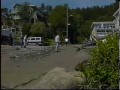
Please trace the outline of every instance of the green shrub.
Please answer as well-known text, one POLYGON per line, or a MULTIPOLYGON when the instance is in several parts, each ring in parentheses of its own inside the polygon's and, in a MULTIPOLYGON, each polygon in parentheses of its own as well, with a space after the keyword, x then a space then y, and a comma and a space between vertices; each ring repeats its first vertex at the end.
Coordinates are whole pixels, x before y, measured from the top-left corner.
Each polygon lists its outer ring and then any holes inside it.
POLYGON ((49 45, 54 46, 55 45, 55 41, 52 39, 46 39, 44 42, 45 47, 46 46, 51 46, 49 45))
POLYGON ((118 67, 119 59, 119 45, 118 47, 119 43, 118 42, 119 36, 116 34, 112 36, 108 36, 106 39, 106 42, 98 41, 97 44, 98 47, 94 49, 92 53, 91 52, 92 57, 90 61, 89 60, 89 65, 84 67, 79 66, 83 69, 80 70, 85 74, 87 82, 86 88, 87 87, 89 89, 94 88, 101 89, 105 88, 103 89, 118 89, 119 87, 119 65, 118 67))
POLYGON ((78 44, 79 43, 83 43, 85 39, 86 38, 78 36, 77 39, 78 44))
POLYGON ((18 35, 16 35, 14 39, 15 40, 15 44, 18 45, 20 44, 20 39, 18 35))

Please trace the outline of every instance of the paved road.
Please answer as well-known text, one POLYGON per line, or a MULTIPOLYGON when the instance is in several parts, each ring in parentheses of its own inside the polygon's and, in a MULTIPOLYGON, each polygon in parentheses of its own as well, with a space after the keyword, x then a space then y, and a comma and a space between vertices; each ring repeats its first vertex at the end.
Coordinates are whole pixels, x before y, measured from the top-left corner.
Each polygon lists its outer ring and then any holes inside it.
MULTIPOLYGON (((76 48, 74 47, 81 47, 81 45, 76 45, 72 46, 62 46, 60 52, 55 52, 54 53, 53 48, 49 47, 38 47, 30 46, 25 49, 26 48, 19 49, 21 50, 16 50, 16 47, 2 46, 1 56, 1 85, 7 87, 11 88, 17 86, 15 87, 19 87, 19 85, 25 82, 37 77, 46 73, 50 70, 56 67, 61 67, 65 68, 69 71, 74 71, 74 66, 75 68, 76 64, 84 60, 89 58, 90 57, 88 53, 84 50, 82 50, 78 52, 76 52, 76 48), (34 56, 29 55, 29 57, 23 59, 23 57, 20 59, 16 59, 16 61, 13 57, 13 54, 10 53, 13 53, 19 55, 19 54, 27 53, 29 50, 29 52, 36 51, 38 52, 33 52, 37 54, 36 56, 32 55, 34 56), (40 58, 40 55, 36 53, 42 52, 41 53, 45 50, 48 51, 49 51, 48 48, 51 48, 49 53, 44 56, 45 57, 40 58)), ((44 55, 45 53, 41 54, 44 55)), ((20 87, 23 88, 25 87, 20 87)))

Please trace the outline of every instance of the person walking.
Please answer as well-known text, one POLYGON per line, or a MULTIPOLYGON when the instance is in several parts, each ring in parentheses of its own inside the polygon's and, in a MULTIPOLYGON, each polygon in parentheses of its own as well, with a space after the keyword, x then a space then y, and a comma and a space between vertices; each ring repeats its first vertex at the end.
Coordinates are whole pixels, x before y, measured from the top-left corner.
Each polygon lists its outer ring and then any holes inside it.
POLYGON ((60 43, 60 36, 57 34, 55 37, 55 44, 56 42, 55 50, 56 52, 59 51, 60 43))
POLYGON ((23 44, 24 48, 26 48, 27 42, 27 35, 25 35, 23 39, 24 46, 23 44))

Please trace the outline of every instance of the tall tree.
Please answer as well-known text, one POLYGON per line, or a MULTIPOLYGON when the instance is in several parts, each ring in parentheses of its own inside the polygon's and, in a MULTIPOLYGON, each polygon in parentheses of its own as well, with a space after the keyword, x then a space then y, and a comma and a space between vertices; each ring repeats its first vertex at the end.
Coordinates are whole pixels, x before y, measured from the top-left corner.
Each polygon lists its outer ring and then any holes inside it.
POLYGON ((38 23, 34 23, 31 28, 31 32, 33 36, 39 36, 46 37, 47 35, 47 33, 46 28, 44 23, 40 22, 38 23))
POLYGON ((55 31, 56 33, 56 30, 61 30, 61 32, 65 30, 66 28, 66 22, 67 14, 67 10, 66 6, 62 5, 58 5, 60 6, 56 6, 52 12, 49 16, 49 20, 50 22, 52 27, 55 31))
POLYGON ((27 34, 29 37, 31 35, 31 31, 30 33, 31 28, 31 24, 27 23, 24 23, 23 26, 22 31, 23 35, 27 34))
POLYGON ((41 6, 41 10, 45 10, 45 8, 46 8, 44 3, 42 3, 41 6))
POLYGON ((19 17, 20 15, 21 20, 27 23, 31 21, 30 20, 32 14, 31 14, 29 6, 29 2, 26 2, 22 4, 18 13, 19 17))
POLYGON ((1 8, 2 13, 7 14, 8 14, 8 9, 6 8, 1 8))

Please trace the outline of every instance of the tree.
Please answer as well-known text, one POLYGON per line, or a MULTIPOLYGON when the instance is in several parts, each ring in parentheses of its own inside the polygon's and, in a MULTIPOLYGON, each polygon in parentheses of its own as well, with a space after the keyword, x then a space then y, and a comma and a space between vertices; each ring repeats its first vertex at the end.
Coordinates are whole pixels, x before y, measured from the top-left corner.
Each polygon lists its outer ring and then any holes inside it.
POLYGON ((47 6, 47 8, 50 13, 53 9, 53 8, 50 4, 48 8, 47 6))
POLYGON ((23 22, 28 23, 30 22, 30 17, 31 19, 32 13, 30 12, 29 3, 30 2, 26 2, 24 3, 20 6, 20 10, 19 10, 18 14, 23 22))
POLYGON ((41 10, 45 10, 45 4, 43 2, 41 5, 41 10))
POLYGON ((86 21, 85 24, 82 25, 79 31, 80 35, 86 37, 84 38, 89 38, 89 37, 91 33, 91 29, 90 28, 93 21, 92 20, 90 21, 86 21))
POLYGON ((1 8, 2 14, 8 14, 8 9, 6 8, 1 8))
POLYGON ((52 29, 53 27, 54 33, 58 31, 56 30, 60 31, 58 30, 62 30, 59 32, 64 32, 62 31, 66 30, 66 23, 67 13, 66 15, 67 10, 66 12, 67 9, 65 5, 59 5, 58 7, 57 5, 49 16, 49 20, 51 24, 52 29))
POLYGON ((34 23, 31 28, 31 32, 30 30, 32 36, 39 36, 46 37, 47 35, 47 31, 44 23, 42 22, 38 22, 40 23, 34 23))
POLYGON ((12 26, 12 21, 11 20, 7 20, 6 23, 7 24, 5 25, 12 26))
POLYGON ((23 35, 27 34, 27 36, 30 36, 31 34, 30 29, 31 31, 31 24, 27 23, 24 23, 23 26, 22 31, 23 35))

